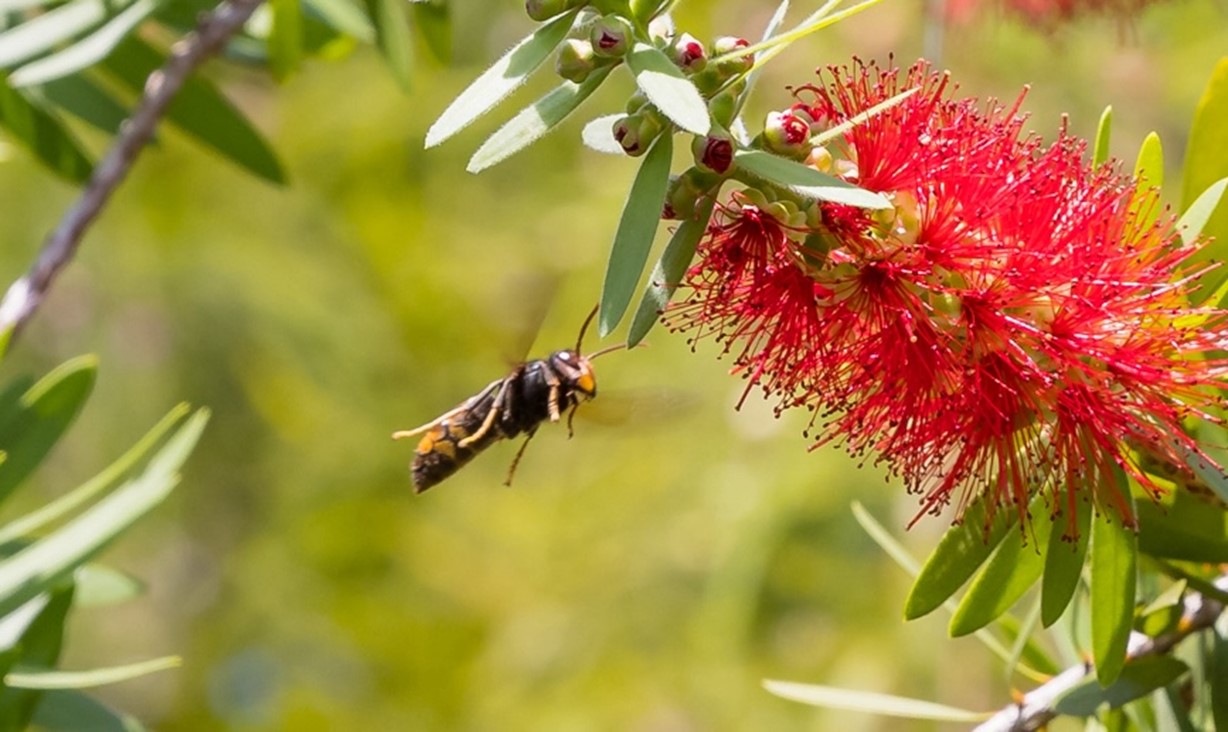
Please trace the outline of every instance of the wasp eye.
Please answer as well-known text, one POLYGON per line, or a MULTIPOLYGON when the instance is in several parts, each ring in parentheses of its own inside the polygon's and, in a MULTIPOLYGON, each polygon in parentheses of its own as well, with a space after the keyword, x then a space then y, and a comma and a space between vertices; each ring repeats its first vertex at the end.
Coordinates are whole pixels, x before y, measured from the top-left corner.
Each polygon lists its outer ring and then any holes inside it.
POLYGON ((559 353, 560 360, 567 361, 571 361, 571 354, 565 351, 559 353))

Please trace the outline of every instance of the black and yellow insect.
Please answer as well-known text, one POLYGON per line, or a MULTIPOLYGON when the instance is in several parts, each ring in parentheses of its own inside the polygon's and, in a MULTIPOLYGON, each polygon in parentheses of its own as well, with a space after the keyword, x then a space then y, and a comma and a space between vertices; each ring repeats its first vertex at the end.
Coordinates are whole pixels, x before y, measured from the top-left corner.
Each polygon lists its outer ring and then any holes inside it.
POLYGON ((416 492, 421 493, 449 477, 489 446, 500 440, 514 438, 523 433, 528 435, 510 466, 505 485, 510 485, 517 465, 529 441, 543 421, 559 422, 563 412, 572 409, 567 428, 579 404, 596 396, 597 388, 591 359, 622 346, 610 347, 588 357, 581 354, 580 346, 586 329, 597 311, 595 309, 582 324, 576 348, 556 351, 543 359, 530 360, 517 366, 510 374, 489 384, 478 394, 434 420, 414 429, 395 432, 392 438, 400 439, 423 434, 411 465, 412 478, 416 492))

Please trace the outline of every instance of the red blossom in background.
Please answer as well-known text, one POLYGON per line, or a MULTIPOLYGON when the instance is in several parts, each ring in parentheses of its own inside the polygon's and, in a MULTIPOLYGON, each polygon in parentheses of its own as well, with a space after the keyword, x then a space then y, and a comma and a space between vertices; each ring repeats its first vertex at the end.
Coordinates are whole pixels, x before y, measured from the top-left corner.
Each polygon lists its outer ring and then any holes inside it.
POLYGON ((1038 28, 1051 30, 1082 15, 1105 15, 1127 18, 1135 16, 1147 5, 1157 0, 947 0, 943 11, 948 19, 956 23, 967 23, 978 15, 997 8, 1038 28))
POLYGON ((834 126, 915 86, 920 92, 849 130, 841 140, 839 170, 852 182, 890 198, 893 210, 868 211, 826 202, 808 212, 753 192, 736 195, 712 223, 687 278, 688 296, 666 313, 671 327, 718 340, 748 383, 778 400, 778 409, 812 407, 819 444, 837 442, 856 455, 874 455, 921 497, 921 516, 985 495, 991 510, 1012 506, 1024 520, 1032 495, 1045 490, 1052 517, 1064 514, 1073 533, 1073 502, 1088 499, 1132 525, 1122 474, 1156 495, 1164 489, 1139 467, 1138 451, 1179 466, 1198 447, 1181 429, 1186 416, 1210 417, 1227 362, 1228 315, 1218 310, 1191 310, 1186 299, 1200 272, 1182 270, 1194 248, 1181 244, 1168 217, 1155 215, 1156 196, 1113 168, 1091 168, 1084 143, 1062 131, 1050 146, 1024 131, 1019 106, 953 98, 949 78, 919 63, 906 73, 860 63, 821 74, 822 83, 798 89, 799 104, 811 119, 834 126))

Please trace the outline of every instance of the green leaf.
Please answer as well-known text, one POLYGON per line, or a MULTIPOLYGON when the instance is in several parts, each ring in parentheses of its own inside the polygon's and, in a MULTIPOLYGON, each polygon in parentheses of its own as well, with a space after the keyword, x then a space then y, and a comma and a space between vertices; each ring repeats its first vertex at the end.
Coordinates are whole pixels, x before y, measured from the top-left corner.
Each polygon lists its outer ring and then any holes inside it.
MULTIPOLYGON (((54 116, 36 106, 20 92, 10 88, 6 80, 0 80, 0 123, 11 135, 16 142, 30 151, 41 162, 64 179, 80 184, 87 180, 92 170, 92 162, 70 131, 54 116)), ((8 333, 4 337, 7 345, 8 333)))
POLYGON ((762 685, 769 692, 782 698, 819 707, 854 711, 881 716, 956 722, 973 722, 985 720, 989 715, 930 702, 884 694, 773 680, 765 680, 762 685))
POLYGON ((1117 708, 1142 697, 1173 682, 1188 670, 1186 664, 1170 656, 1154 655, 1134 659, 1122 669, 1119 677, 1105 688, 1091 677, 1072 688, 1055 701, 1054 708, 1059 714, 1072 716, 1085 717, 1093 715, 1101 705, 1106 704, 1111 708, 1117 708))
POLYGON ((1164 507, 1149 501, 1141 501, 1137 507, 1137 518, 1139 523, 1138 542, 1139 550, 1150 556, 1168 559, 1213 563, 1228 563, 1228 513, 1179 490, 1171 505, 1164 507))
POLYGON ((1223 632, 1216 631, 1213 635, 1213 642, 1210 664, 1207 675, 1210 685, 1211 710, 1215 729, 1228 730, 1228 640, 1223 632))
POLYGON ((373 20, 376 32, 376 43, 389 66, 394 77, 403 90, 409 91, 411 87, 413 56, 410 32, 403 8, 403 0, 364 0, 369 17, 373 20))
POLYGON ((637 42, 625 60, 634 77, 638 87, 655 107, 681 128, 696 135, 706 136, 711 126, 708 108, 700 92, 673 61, 660 50, 644 42, 637 42))
POLYGON ((1020 516, 1013 510, 995 510, 992 522, 987 524, 986 506, 992 499, 980 497, 969 505, 960 523, 954 526, 945 533, 935 550, 926 561, 906 600, 904 615, 907 620, 912 620, 930 613, 953 595, 987 558, 991 552, 1003 539, 1008 531, 1018 523, 1020 516))
POLYGON ((74 573, 74 581, 76 585, 76 595, 75 602, 77 607, 94 607, 120 604, 144 594, 145 586, 141 581, 124 572, 101 564, 91 563, 81 567, 74 573))
POLYGON ((6 498, 42 461, 75 418, 92 390, 96 378, 97 360, 94 356, 83 356, 65 362, 36 383, 18 399, 18 411, 0 423, 0 448, 6 452, 7 459, 0 467, 0 500, 6 498))
POLYGON ((450 63, 452 58, 452 26, 448 3, 443 0, 413 0, 410 6, 415 26, 435 59, 442 63, 450 63))
POLYGON ((1039 578, 1044 567, 1045 559, 1040 547, 1047 548, 1053 524, 1045 515, 1045 497, 1042 493, 1032 500, 1028 512, 1034 516, 1039 513, 1043 516, 1031 524, 1034 532, 1032 545, 1026 545, 1021 537, 1003 539, 965 594, 950 622, 949 633, 953 638, 966 635, 985 626, 1006 612, 1039 578))
POLYGON ((672 135, 662 134, 652 145, 646 155, 629 192, 614 240, 604 282, 598 321, 600 334, 604 337, 615 328, 627 309, 647 260, 662 211, 669 178, 669 171, 672 158, 672 135))
MULTIPOLYGON (((1135 194, 1130 208, 1137 214, 1143 201, 1150 199, 1153 203, 1148 210, 1142 213, 1146 214, 1145 224, 1154 224, 1159 221, 1162 209, 1158 202, 1158 192, 1163 186, 1164 164, 1161 140, 1156 132, 1151 132, 1145 138, 1138 153, 1133 174, 1139 182, 1139 189, 1135 194), (1147 193, 1147 189, 1154 189, 1154 193, 1147 193)), ((1145 221, 1139 221, 1138 226, 1142 227, 1145 221)))
MULTIPOLYGON (((1158 698, 1156 703, 1157 721, 1156 730, 1166 732, 1170 730, 1174 732, 1199 732, 1198 728, 1194 725, 1184 699, 1185 694, 1184 683, 1174 683, 1169 684, 1162 693, 1156 692, 1163 698, 1163 705, 1158 698), (1164 717, 1159 716, 1166 713, 1164 717)), ((1193 687, 1197 689, 1203 688, 1202 684, 1197 684, 1193 687)))
POLYGON ((486 140, 474 154, 467 165, 467 172, 478 173, 502 161, 536 141, 559 124, 599 87, 610 72, 611 67, 604 67, 593 71, 584 82, 579 85, 566 81, 520 112, 486 140))
POLYGON ((76 518, 0 563, 0 613, 7 613, 68 576, 100 551, 141 516, 163 500, 179 480, 178 470, 195 444, 208 418, 208 410, 198 410, 152 459, 142 475, 126 483, 76 518))
POLYGON ((643 296, 631 324, 627 338, 628 347, 634 347, 649 333, 670 301, 677 287, 681 282, 692 260, 697 244, 706 230, 714 208, 715 194, 704 198, 696 210, 694 218, 683 221, 679 224, 651 274, 643 296))
POLYGON ((48 52, 111 17, 130 4, 133 0, 74 0, 0 33, 0 67, 7 68, 48 52))
POLYGON ((1094 145, 1092 160, 1093 166, 1098 167, 1108 161, 1112 122, 1112 106, 1106 106, 1099 120, 1094 145))
POLYGON ((1188 245, 1193 243, 1201 236, 1208 221, 1217 208, 1221 201, 1225 190, 1228 186, 1228 178, 1221 178, 1206 189, 1194 200, 1184 212, 1177 223, 1177 230, 1181 236, 1183 243, 1188 245))
POLYGON ((282 81, 287 79, 300 68, 304 54, 304 23, 303 10, 300 0, 270 0, 272 23, 267 43, 271 70, 275 79, 282 81))
POLYGON ((750 150, 735 151, 734 160, 738 168, 766 181, 779 185, 797 194, 808 198, 872 209, 888 209, 892 204, 884 196, 860 188, 840 179, 823 173, 803 164, 762 151, 750 150))
POLYGON ((582 142, 589 148, 606 154, 623 155, 624 151, 613 135, 613 124, 625 115, 620 114, 602 115, 586 124, 582 131, 582 142))
MULTIPOLYGON (((199 75, 192 75, 168 106, 166 118, 189 135, 250 172, 270 182, 285 183, 285 175, 275 154, 260 133, 213 86, 199 75)), ((138 93, 144 88, 147 77, 165 62, 162 54, 134 36, 129 36, 103 61, 103 67, 127 86, 138 93)))
MULTIPOLYGON (((1197 106, 1188 139, 1184 168, 1182 210, 1188 210, 1198 196, 1216 182, 1228 176, 1228 128, 1223 122, 1228 116, 1228 57, 1223 57, 1217 64, 1197 106)), ((1209 217, 1202 232, 1213 240, 1193 256, 1194 261, 1223 261, 1228 253, 1228 207, 1222 207, 1209 217)), ((1199 289, 1190 297, 1193 303, 1200 304, 1228 278, 1228 271, 1221 267, 1203 276, 1199 289)))
POLYGON ((127 110, 106 91, 92 81, 81 75, 73 75, 46 82, 37 89, 48 102, 98 129, 113 135, 118 133, 121 125, 128 116, 127 110))
POLYGON ((45 7, 50 5, 57 4, 57 0, 0 0, 0 13, 6 14, 19 12, 35 8, 45 7))
POLYGON ((67 515, 118 483, 123 478, 157 445, 161 443, 168 432, 185 417, 189 410, 188 404, 180 404, 175 407, 152 429, 118 459, 91 479, 69 493, 7 524, 0 528, 0 545, 31 535, 67 515))
POLYGON ((356 39, 365 43, 370 43, 374 42, 376 34, 374 25, 365 13, 354 3, 349 0, 305 0, 307 7, 321 18, 329 26, 356 39))
POLYGON ((1135 533, 1119 521, 1111 521, 1099 516, 1092 524, 1090 553, 1091 577, 1090 599, 1092 650, 1097 678, 1102 686, 1107 686, 1116 680, 1125 662, 1128 638, 1133 624, 1137 575, 1137 548, 1135 533))
POLYGON ((48 691, 43 694, 34 714, 33 721, 39 728, 48 732, 80 732, 85 729, 91 732, 144 732, 144 727, 133 717, 115 711, 82 692, 72 691, 48 691))
POLYGON ((20 87, 42 83, 67 76, 97 63, 107 55, 161 4, 162 0, 137 0, 132 5, 94 32, 66 48, 24 65, 12 73, 9 79, 11 86, 20 87))
MULTIPOLYGON (((1047 628, 1056 623, 1072 600, 1079 583, 1089 543, 1088 538, 1092 509, 1088 502, 1080 500, 1074 502, 1073 508, 1075 512, 1074 525, 1075 534, 1072 538, 1063 531, 1054 531, 1050 533, 1042 580, 1041 617, 1042 625, 1047 628)), ((1066 510, 1071 510, 1071 506, 1067 503, 1066 510)))
MULTIPOLYGON (((22 634, 18 647, 16 663, 52 668, 58 661, 63 644, 64 626, 68 612, 72 605, 73 590, 71 583, 46 597, 33 621, 22 634)), ((0 729, 23 729, 27 727, 41 696, 40 692, 18 689, 5 684, 0 693, 0 729)))
POLYGON ((7 686, 25 689, 50 690, 59 690, 88 688, 122 682, 160 671, 181 666, 181 658, 174 656, 167 656, 125 665, 101 668, 84 671, 66 671, 31 669, 18 666, 5 675, 4 682, 7 686))
POLYGON ((577 8, 546 23, 511 49, 473 82, 450 104, 428 130, 425 140, 425 147, 430 148, 449 138, 495 106, 527 79, 565 38, 580 9, 577 8))
POLYGON ((1179 622, 1183 612, 1183 598, 1188 585, 1185 580, 1178 580, 1160 594, 1140 612, 1135 627, 1138 631, 1154 638, 1174 630, 1179 622))

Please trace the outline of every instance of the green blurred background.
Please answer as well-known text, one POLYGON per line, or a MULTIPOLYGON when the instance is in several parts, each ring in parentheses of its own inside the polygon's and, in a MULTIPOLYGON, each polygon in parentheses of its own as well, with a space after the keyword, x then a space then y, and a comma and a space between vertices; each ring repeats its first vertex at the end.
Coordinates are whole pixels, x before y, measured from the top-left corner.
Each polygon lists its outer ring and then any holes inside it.
MULTIPOLYGON (((465 159, 498 122, 487 118, 437 150, 421 149, 427 125, 484 66, 531 28, 518 3, 453 0, 457 60, 451 69, 422 58, 411 95, 401 92, 369 48, 309 67, 280 89, 257 73, 216 65, 229 94, 271 137, 293 180, 285 190, 261 184, 167 129, 139 163, 5 367, 7 374, 43 370, 78 352, 97 352, 103 360, 99 386, 83 417, 23 500, 33 504, 74 486, 123 450, 179 399, 210 406, 216 414, 173 499, 116 545, 107 560, 149 582, 148 596, 125 607, 75 615, 64 666, 77 669, 178 652, 184 668, 101 690, 102 697, 160 729, 669 730, 796 729, 888 730, 941 727, 815 710, 769 696, 759 682, 776 678, 890 692, 985 710, 1009 701, 1002 670, 975 640, 946 640, 944 616, 904 625, 899 617, 909 581, 861 532, 848 509, 858 499, 900 534, 917 505, 901 488, 831 448, 807 453, 803 413, 777 420, 756 396, 734 412, 742 386, 707 343, 694 354, 684 339, 658 329, 647 348, 598 361, 601 396, 575 430, 545 427, 527 452, 512 490, 501 485, 516 445, 499 445, 442 486, 415 498, 406 471, 413 444, 391 442, 390 432, 423 423, 470 395, 524 356, 527 325, 546 307, 531 356, 573 343, 580 323, 599 296, 604 260, 636 162, 586 151, 577 142, 583 121, 619 109, 631 83, 622 74, 560 132, 480 177, 464 173, 465 159)), ((1114 154, 1130 160, 1147 130, 1161 133, 1174 177, 1198 93, 1228 42, 1222 2, 1161 2, 1130 23, 1098 17, 1047 36, 991 13, 976 24, 948 30, 941 60, 967 93, 1012 98, 1028 83, 1032 127, 1051 139, 1064 113, 1076 134, 1091 135, 1104 105, 1115 107, 1114 154)), ((807 83, 816 66, 893 54, 905 66, 921 54, 928 31, 918 1, 889 2, 792 48, 770 67, 753 99, 751 119, 790 103, 785 86, 807 83)), ((20 274, 75 193, 12 150, 0 169, 3 278, 20 274)), ((678 26, 704 39, 721 34, 758 35, 774 2, 682 2, 678 26)), ((922 557, 946 524, 931 519, 905 538, 922 557)), ((501 120, 547 86, 544 77, 495 113, 501 120)))

